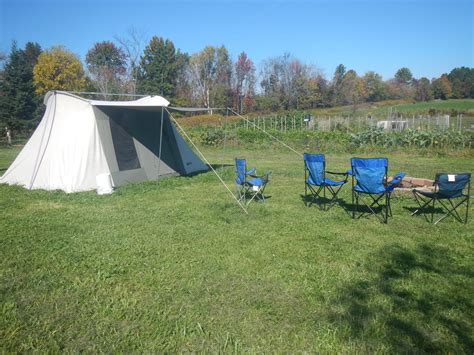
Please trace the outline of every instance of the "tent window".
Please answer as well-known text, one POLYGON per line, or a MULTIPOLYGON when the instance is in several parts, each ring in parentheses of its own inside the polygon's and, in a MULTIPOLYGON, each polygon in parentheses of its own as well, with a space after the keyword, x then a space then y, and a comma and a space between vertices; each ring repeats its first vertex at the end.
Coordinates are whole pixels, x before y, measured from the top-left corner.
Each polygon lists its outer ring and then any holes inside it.
POLYGON ((138 169, 140 168, 140 164, 133 138, 127 130, 127 119, 126 115, 121 117, 114 117, 109 119, 113 144, 118 165, 120 171, 138 169))

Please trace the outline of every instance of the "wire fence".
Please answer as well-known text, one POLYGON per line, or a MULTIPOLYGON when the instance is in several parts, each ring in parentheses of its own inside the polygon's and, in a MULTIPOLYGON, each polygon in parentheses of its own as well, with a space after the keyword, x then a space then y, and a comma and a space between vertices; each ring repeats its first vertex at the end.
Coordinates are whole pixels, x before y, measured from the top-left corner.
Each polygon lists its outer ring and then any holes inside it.
POLYGON ((275 115, 258 116, 248 118, 248 121, 232 122, 231 124, 238 128, 243 127, 249 130, 254 130, 258 129, 283 131, 296 130, 312 130, 327 131, 338 130, 356 132, 372 127, 378 127, 384 130, 391 131, 402 131, 406 129, 414 129, 423 131, 440 130, 454 130, 462 132, 470 131, 474 132, 474 117, 468 117, 461 114, 456 116, 442 115, 431 116, 425 115, 402 116, 392 117, 358 116, 360 117, 348 116, 312 116, 305 114, 281 115, 273 114, 275 115))

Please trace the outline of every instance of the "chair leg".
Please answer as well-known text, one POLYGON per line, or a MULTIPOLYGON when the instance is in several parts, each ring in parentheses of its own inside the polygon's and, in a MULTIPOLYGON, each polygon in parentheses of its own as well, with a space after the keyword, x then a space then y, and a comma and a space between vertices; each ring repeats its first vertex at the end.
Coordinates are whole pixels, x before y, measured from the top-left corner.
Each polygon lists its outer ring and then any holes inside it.
POLYGON ((452 199, 448 199, 449 202, 451 206, 452 210, 452 212, 456 215, 455 218, 462 223, 463 219, 462 218, 459 214, 456 209, 464 202, 464 199, 459 203, 455 206, 451 200, 452 199))
POLYGON ((314 203, 316 203, 316 198, 319 194, 320 190, 319 188, 317 192, 312 186, 308 185, 307 185, 311 194, 311 200, 309 202, 308 207, 309 207, 314 203))
POLYGON ((355 193, 353 189, 352 192, 352 218, 355 219, 355 212, 356 206, 354 204, 354 195, 355 193))
POLYGON ((467 224, 468 214, 469 206, 470 194, 469 196, 470 188, 468 191, 468 194, 466 198, 467 199, 466 210, 465 219, 464 223, 467 224))
POLYGON ((393 217, 393 215, 391 207, 391 193, 389 193, 388 200, 389 212, 389 216, 392 217, 393 217))
POLYGON ((463 219, 459 214, 456 209, 460 206, 466 202, 466 199, 462 199, 460 202, 455 205, 451 200, 452 199, 448 199, 449 202, 451 206, 451 208, 443 203, 442 200, 439 200, 440 204, 445 208, 447 212, 440 218, 433 224, 435 224, 439 223, 450 215, 454 217, 458 222, 463 223, 465 224, 467 221, 467 217, 464 221, 463 219))
POLYGON ((327 186, 323 185, 323 211, 326 210, 326 187, 327 186))
POLYGON ((387 200, 388 196, 388 193, 384 193, 375 198, 371 195, 369 195, 372 199, 373 202, 370 205, 366 203, 368 208, 372 213, 374 215, 378 218, 378 216, 376 212, 372 207, 377 208, 375 207, 380 207, 382 212, 382 217, 381 222, 386 224, 388 221, 388 217, 389 201, 387 200), (379 202, 384 196, 385 198, 385 204, 381 205, 379 202))
POLYGON ((415 199, 419 206, 418 210, 417 208, 412 214, 411 212, 411 216, 413 216, 419 213, 423 213, 424 219, 428 222, 430 222, 430 220, 426 214, 425 212, 424 214, 423 211, 423 209, 428 206, 431 202, 432 199, 424 199, 420 196, 414 191, 413 190, 413 194, 415 199))
POLYGON ((338 203, 337 200, 337 196, 341 189, 343 185, 341 185, 336 189, 329 185, 328 185, 324 187, 327 188, 331 196, 330 200, 326 203, 327 208, 325 210, 327 211, 336 204, 338 203))
POLYGON ((246 205, 249 205, 252 201, 253 200, 254 200, 257 195, 257 192, 255 192, 250 199, 250 201, 249 199, 247 203, 246 201, 246 205))
MULTIPOLYGON (((323 186, 318 186, 318 188, 316 191, 314 188, 310 187, 310 189, 312 193, 312 197, 311 202, 309 206, 310 206, 314 203, 317 204, 320 209, 321 209, 321 204, 320 205, 317 201, 317 199, 321 197, 320 196, 321 191, 323 188, 323 186)), ((323 211, 324 209, 324 207, 322 207, 323 211)))
MULTIPOLYGON (((359 212, 359 199, 361 199, 367 207, 372 214, 378 218, 380 222, 384 223, 388 223, 388 215, 390 207, 390 203, 388 194, 384 193, 380 194, 376 197, 370 194, 369 195, 372 200, 372 203, 366 201, 364 198, 360 197, 358 193, 353 193, 355 194, 356 206, 357 212, 359 212), (376 212, 374 208, 378 208, 377 207, 381 208, 381 216, 376 212), (385 196, 386 200, 384 205, 380 203, 385 196)), ((356 219, 358 219, 362 217, 369 212, 360 212, 356 219)), ((355 219, 355 211, 353 215, 355 219)))
POLYGON ((431 223, 433 223, 434 217, 435 203, 436 199, 434 197, 433 200, 432 208, 431 219, 431 223))
POLYGON ((308 195, 308 183, 307 185, 305 181, 304 186, 304 204, 307 208, 308 206, 308 201, 306 200, 308 195))
POLYGON ((243 197, 242 192, 242 188, 237 187, 237 195, 239 202, 241 201, 243 197))

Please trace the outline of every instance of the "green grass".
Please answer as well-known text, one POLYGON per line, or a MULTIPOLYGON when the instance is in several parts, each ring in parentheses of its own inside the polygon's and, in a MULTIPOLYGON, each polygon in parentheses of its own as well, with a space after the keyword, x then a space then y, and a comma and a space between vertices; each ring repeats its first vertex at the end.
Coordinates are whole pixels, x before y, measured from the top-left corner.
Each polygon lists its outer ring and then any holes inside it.
MULTIPOLYGON (((233 187, 232 157, 245 155, 250 165, 273 172, 267 191, 267 203, 251 203, 248 216, 242 213, 211 172, 189 177, 177 177, 125 186, 104 197, 91 192, 70 194, 60 192, 28 191, 20 187, 0 185, 0 348, 2 352, 56 351, 119 352, 176 352, 180 351, 231 352, 435 352, 472 353, 474 346, 473 328, 474 258, 473 248, 474 218, 465 226, 450 219, 437 226, 430 225, 421 217, 410 217, 408 210, 416 205, 411 198, 396 198, 393 202, 393 216, 385 226, 372 217, 354 221, 340 206, 323 213, 314 206, 307 208, 302 202, 303 183, 302 158, 282 150, 250 151, 227 147, 223 177, 233 187)), ((419 156, 396 153, 389 155, 391 172, 402 170, 419 177, 433 177, 436 171, 472 171, 472 152, 464 156, 419 156)), ((349 154, 327 154, 329 169, 342 170, 348 167, 349 154)), ((0 149, 0 166, 8 165, 19 149, 0 149)), ((220 163, 223 151, 207 147, 206 152, 212 163, 220 163)), ((343 200, 350 202, 349 186, 342 191, 343 200)))
POLYGON ((312 110, 314 115, 323 115, 335 116, 339 115, 350 116, 365 116, 370 114, 382 118, 387 116, 390 112, 395 113, 400 113, 406 115, 432 115, 437 113, 442 114, 450 114, 454 117, 457 112, 463 113, 466 116, 472 117, 474 114, 474 99, 451 99, 449 100, 434 100, 426 102, 409 102, 406 100, 389 100, 371 103, 365 103, 356 105, 342 106, 312 110))
POLYGON ((404 115, 420 115, 418 114, 426 115, 446 114, 450 114, 454 119, 458 112, 463 113, 464 116, 470 117, 474 116, 474 99, 452 99, 450 100, 437 100, 426 102, 403 103, 392 105, 385 105, 376 109, 373 113, 380 116, 388 115, 389 112, 396 113, 400 113, 404 115))

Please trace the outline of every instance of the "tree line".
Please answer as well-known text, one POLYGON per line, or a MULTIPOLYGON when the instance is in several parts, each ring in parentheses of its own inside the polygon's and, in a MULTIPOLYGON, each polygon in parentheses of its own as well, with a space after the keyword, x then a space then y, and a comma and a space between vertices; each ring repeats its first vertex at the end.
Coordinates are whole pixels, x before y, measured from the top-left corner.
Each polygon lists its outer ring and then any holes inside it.
POLYGON ((21 49, 13 42, 9 54, 0 53, 0 120, 14 128, 34 125, 41 116, 44 108, 41 104, 44 94, 50 90, 100 92, 103 99, 113 99, 112 94, 147 94, 164 96, 175 106, 232 107, 239 112, 288 110, 289 109, 306 110, 314 108, 356 104, 392 99, 412 99, 418 101, 455 98, 474 98, 474 68, 464 67, 455 68, 437 78, 414 78, 409 68, 403 67, 396 71, 393 78, 384 81, 378 73, 369 71, 361 75, 339 63, 330 79, 326 78, 319 69, 298 59, 287 53, 264 60, 258 73, 254 63, 245 52, 240 53, 234 62, 225 46, 208 46, 193 54, 186 53, 175 47, 170 39, 154 36, 146 45, 138 34, 132 31, 125 37, 95 43, 87 52, 84 63, 73 53, 63 46, 57 46, 44 50, 36 43, 29 42, 21 49))

